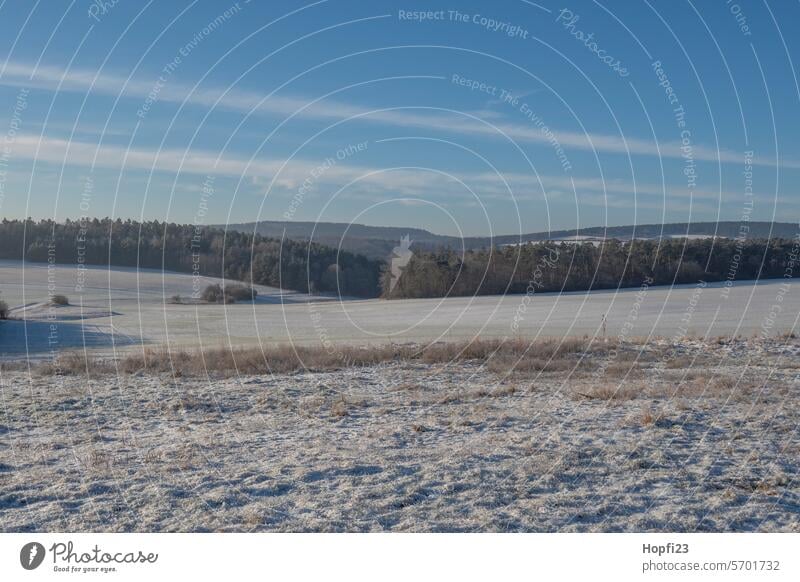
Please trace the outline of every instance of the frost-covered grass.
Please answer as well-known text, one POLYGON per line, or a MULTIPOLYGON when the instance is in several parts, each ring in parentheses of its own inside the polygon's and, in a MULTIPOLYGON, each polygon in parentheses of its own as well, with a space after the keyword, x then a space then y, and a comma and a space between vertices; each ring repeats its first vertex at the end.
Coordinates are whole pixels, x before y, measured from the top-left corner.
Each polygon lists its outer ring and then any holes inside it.
POLYGON ((155 370, 58 376, 16 371, 0 371, 0 531, 797 531, 800 527, 797 361, 800 344, 790 337, 773 340, 652 340, 642 344, 572 348, 556 354, 557 370, 540 365, 553 353, 546 347, 520 362, 512 350, 495 359, 484 349, 459 357, 457 346, 440 346, 426 356, 303 372, 177 376, 155 370))

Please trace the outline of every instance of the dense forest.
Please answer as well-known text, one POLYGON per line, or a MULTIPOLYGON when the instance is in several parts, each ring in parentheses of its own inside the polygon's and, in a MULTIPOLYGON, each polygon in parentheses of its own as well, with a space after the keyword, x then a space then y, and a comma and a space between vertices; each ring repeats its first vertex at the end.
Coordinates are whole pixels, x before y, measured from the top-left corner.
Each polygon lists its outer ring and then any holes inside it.
POLYGON ((370 297, 378 295, 382 262, 320 245, 287 240, 281 241, 252 234, 153 221, 141 222, 104 219, 94 219, 85 222, 73 221, 58 223, 49 220, 35 221, 3 220, 0 224, 0 258, 42 262, 53 261, 66 264, 132 266, 178 271, 232 279, 305 292, 340 293, 344 295, 370 297))
POLYGON ((385 270, 382 280, 383 296, 389 298, 437 297, 445 295, 463 296, 511 293, 582 290, 638 286, 645 282, 652 285, 706 282, 794 276, 793 262, 798 259, 796 241, 781 239, 769 241, 763 240, 703 239, 698 240, 672 239, 660 241, 640 240, 629 242, 610 240, 598 245, 544 242, 502 247, 486 250, 469 251, 464 255, 456 251, 416 252, 397 278, 385 270))
POLYGON ((249 233, 169 223, 95 219, 85 222, 21 221, 4 219, 0 224, 0 258, 67 264, 134 266, 200 274, 306 292, 336 293, 364 297, 406 298, 556 291, 567 291, 637 286, 646 281, 653 285, 783 277, 791 271, 798 252, 796 240, 683 239, 619 241, 613 239, 600 244, 583 243, 537 242, 461 252, 445 249, 435 251, 415 250, 405 268, 393 270, 390 263, 304 241, 279 240, 249 233))

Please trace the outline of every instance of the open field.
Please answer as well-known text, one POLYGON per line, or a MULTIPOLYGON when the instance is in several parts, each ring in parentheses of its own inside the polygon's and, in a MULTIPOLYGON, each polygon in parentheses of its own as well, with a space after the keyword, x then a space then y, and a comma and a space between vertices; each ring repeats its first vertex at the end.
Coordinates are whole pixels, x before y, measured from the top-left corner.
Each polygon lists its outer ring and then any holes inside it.
MULTIPOLYGON (((257 302, 231 305, 173 305, 167 300, 176 293, 189 297, 195 284, 191 275, 129 269, 87 268, 81 294, 75 291, 79 273, 75 267, 58 267, 48 272, 47 265, 0 262, 3 298, 9 303, 17 320, 0 325, 0 357, 48 357, 51 349, 64 350, 86 349, 107 355, 167 344, 178 349, 294 344, 316 346, 338 343, 377 344, 482 338, 575 336, 603 334, 602 321, 605 314, 607 336, 699 336, 777 334, 795 329, 800 307, 800 296, 783 280, 735 283, 728 289, 722 283, 704 286, 651 287, 644 292, 638 289, 553 294, 464 297, 394 301, 376 300, 344 300, 300 294, 256 286, 260 293, 257 302), (47 304, 49 276, 56 292, 68 295, 72 306, 52 308, 47 304), (55 323, 54 342, 49 339, 51 325, 55 323)), ((200 288, 214 280, 202 278, 200 288)))
POLYGON ((787 337, 773 340, 609 342, 572 341, 528 345, 523 356, 520 341, 507 348, 494 344, 466 353, 447 345, 369 365, 282 374, 177 376, 153 371, 106 372, 101 368, 66 376, 9 371, 0 374, 0 530, 9 531, 800 531, 798 341, 787 337))
POLYGON ((4 296, 17 320, 0 323, 0 531, 799 531, 800 491, 798 487, 800 342, 793 337, 800 300, 785 281, 564 294, 390 301, 337 300, 259 287, 258 301, 233 305, 174 305, 171 295, 191 296, 195 283, 190 275, 121 269, 88 269, 82 293, 75 293, 77 270, 6 262, 0 265, 4 296), (68 295, 71 306, 50 306, 48 291, 68 295))

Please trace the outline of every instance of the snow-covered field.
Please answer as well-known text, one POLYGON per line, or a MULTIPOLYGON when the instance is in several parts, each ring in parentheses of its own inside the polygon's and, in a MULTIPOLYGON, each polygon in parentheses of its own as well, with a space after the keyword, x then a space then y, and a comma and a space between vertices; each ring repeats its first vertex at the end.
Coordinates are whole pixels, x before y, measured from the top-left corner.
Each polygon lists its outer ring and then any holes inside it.
POLYGON ((195 283, 190 275, 121 269, 88 269, 82 292, 77 292, 75 268, 0 263, 0 288, 16 319, 0 324, 0 531, 275 531, 799 531, 800 492, 798 488, 800 343, 785 333, 796 328, 800 302, 795 287, 783 281, 543 295, 392 301, 340 300, 262 288, 257 302, 233 305, 175 305, 165 301, 174 294, 191 295, 195 283), (376 344, 481 338, 539 338, 596 335, 591 353, 573 353, 545 368, 531 357, 517 362, 394 360, 376 366, 321 370, 278 375, 223 375, 177 377, 151 372, 109 374, 108 360, 92 374, 57 376, 19 366, 27 355, 38 365, 61 349, 102 358, 166 344, 180 348, 298 344, 332 351, 340 344, 376 344), (52 307, 46 302, 50 291, 67 295, 72 306, 52 307))
POLYGON ((196 284, 190 274, 162 273, 148 270, 88 268, 82 276, 74 266, 48 269, 46 265, 0 262, 0 290, 17 320, 0 325, 0 357, 46 357, 53 350, 87 349, 108 354, 168 343, 180 347, 256 346, 288 343, 328 346, 330 342, 358 343, 421 342, 482 338, 602 335, 604 315, 606 335, 633 337, 692 335, 700 336, 774 334, 794 329, 800 309, 800 293, 782 280, 736 283, 728 289, 723 283, 689 286, 553 294, 463 297, 393 301, 377 300, 339 300, 259 287, 259 301, 232 305, 174 305, 167 301, 173 295, 191 296, 193 289, 213 281, 205 278, 196 284), (71 307, 52 308, 46 304, 50 285, 55 292, 69 296, 71 307))
POLYGON ((405 362, 327 372, 214 379, 138 375, 43 377, 20 372, 3 372, 0 418, 0 531, 776 531, 800 530, 798 354, 800 345, 796 340, 765 341, 749 339, 724 344, 683 341, 665 357, 663 341, 618 352, 613 363, 592 357, 570 371, 510 374, 489 371, 479 360, 438 365, 405 362))

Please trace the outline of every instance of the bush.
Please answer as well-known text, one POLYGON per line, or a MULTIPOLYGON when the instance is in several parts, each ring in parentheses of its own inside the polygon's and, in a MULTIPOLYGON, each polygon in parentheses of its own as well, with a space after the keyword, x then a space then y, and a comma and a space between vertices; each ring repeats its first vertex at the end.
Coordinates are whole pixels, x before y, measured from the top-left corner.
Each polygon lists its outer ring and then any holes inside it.
POLYGON ((206 287, 201 294, 201 298, 205 301, 211 303, 221 303, 223 300, 223 292, 222 287, 218 284, 211 284, 206 287))
POLYGON ((225 286, 224 291, 226 299, 230 298, 230 302, 239 301, 252 301, 257 297, 258 293, 255 289, 241 284, 231 284, 225 286))
POLYGON ((8 313, 9 309, 8 304, 4 301, 0 299, 0 320, 4 320, 8 318, 8 313))
POLYGON ((257 291, 250 287, 240 284, 230 284, 223 287, 218 284, 211 284, 206 287, 201 295, 203 300, 210 303, 225 303, 229 304, 238 301, 247 301, 254 300, 257 296, 257 291))
POLYGON ((34 369, 37 374, 43 376, 50 376, 54 375, 63 376, 70 376, 88 374, 111 373, 114 369, 105 362, 94 360, 90 360, 83 352, 70 352, 59 354, 56 358, 43 363, 34 369))
POLYGON ((57 305, 65 306, 69 305, 69 301, 68 297, 64 295, 57 294, 50 297, 50 301, 52 304, 57 305))

